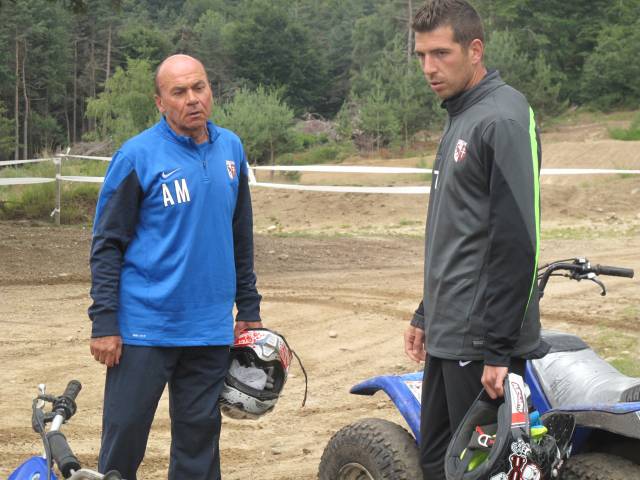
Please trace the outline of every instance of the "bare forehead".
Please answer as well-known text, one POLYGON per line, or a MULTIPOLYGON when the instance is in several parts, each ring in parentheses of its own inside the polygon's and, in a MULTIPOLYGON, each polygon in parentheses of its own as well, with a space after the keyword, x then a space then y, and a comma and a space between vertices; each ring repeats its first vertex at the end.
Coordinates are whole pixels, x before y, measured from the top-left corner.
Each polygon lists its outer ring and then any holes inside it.
POLYGON ((207 81, 207 75, 202 63, 192 57, 185 55, 176 55, 166 59, 160 66, 157 75, 157 80, 160 85, 191 84, 196 83, 202 80, 207 81))
POLYGON ((415 37, 415 48, 416 52, 426 52, 443 48, 451 48, 458 44, 454 39, 454 33, 452 27, 448 25, 446 25, 427 32, 416 32, 415 37))

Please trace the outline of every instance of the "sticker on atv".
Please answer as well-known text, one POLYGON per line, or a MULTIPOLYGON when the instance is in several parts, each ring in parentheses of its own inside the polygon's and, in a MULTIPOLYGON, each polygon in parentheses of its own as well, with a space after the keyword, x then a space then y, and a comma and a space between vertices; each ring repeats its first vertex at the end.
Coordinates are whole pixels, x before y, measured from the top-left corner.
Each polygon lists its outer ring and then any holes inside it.
POLYGON ((406 386, 407 386, 409 390, 419 403, 421 403, 422 387, 422 381, 418 380, 409 380, 404 382, 406 386))

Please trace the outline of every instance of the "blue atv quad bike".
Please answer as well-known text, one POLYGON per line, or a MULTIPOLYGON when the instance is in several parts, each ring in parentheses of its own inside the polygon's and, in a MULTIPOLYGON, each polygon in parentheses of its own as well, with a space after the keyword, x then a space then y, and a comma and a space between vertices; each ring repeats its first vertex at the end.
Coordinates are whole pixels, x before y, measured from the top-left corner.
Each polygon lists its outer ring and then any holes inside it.
MULTIPOLYGON (((576 428, 571 439, 570 457, 564 464, 559 477, 564 480, 640 480, 640 379, 625 376, 601 358, 578 336, 545 330, 542 337, 552 347, 544 358, 526 362, 525 382, 529 386, 531 406, 545 419, 558 412, 574 416, 576 428)), ((339 430, 330 440, 323 453, 319 468, 319 480, 422 480, 417 444, 420 440, 420 407, 423 372, 401 375, 377 376, 351 387, 351 393, 359 395, 372 395, 380 390, 384 391, 394 403, 408 424, 410 432, 398 424, 377 418, 361 419, 339 430)), ((541 298, 550 276, 564 276, 574 280, 591 280, 600 286, 602 295, 606 295, 606 288, 597 276, 608 275, 633 278, 633 269, 592 265, 584 257, 550 263, 538 269, 538 284, 541 298)))
POLYGON ((39 395, 33 400, 32 409, 32 429, 41 436, 45 452, 43 456, 35 456, 28 459, 24 462, 9 476, 7 480, 57 480, 58 478, 54 472, 53 463, 57 466, 62 478, 74 480, 122 480, 121 475, 114 470, 103 475, 92 470, 82 468, 77 458, 73 453, 64 435, 60 430, 62 425, 76 413, 76 405, 75 400, 82 387, 78 381, 72 380, 67 386, 62 396, 55 396, 46 394, 44 384, 39 385, 39 395), (45 413, 44 408, 47 403, 52 403, 51 411, 45 413), (44 426, 50 422, 49 430, 44 426))

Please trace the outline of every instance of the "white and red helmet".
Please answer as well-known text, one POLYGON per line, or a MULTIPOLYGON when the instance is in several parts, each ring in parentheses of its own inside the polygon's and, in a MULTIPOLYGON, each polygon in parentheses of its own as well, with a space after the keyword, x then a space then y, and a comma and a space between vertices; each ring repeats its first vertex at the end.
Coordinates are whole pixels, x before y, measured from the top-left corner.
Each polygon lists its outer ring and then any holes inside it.
POLYGON ((232 418, 239 419, 256 419, 272 410, 275 406, 287 379, 288 371, 292 358, 292 353, 284 337, 266 328, 246 329, 236 338, 231 350, 230 367, 225 379, 225 383, 220 398, 220 408, 223 413, 232 418))

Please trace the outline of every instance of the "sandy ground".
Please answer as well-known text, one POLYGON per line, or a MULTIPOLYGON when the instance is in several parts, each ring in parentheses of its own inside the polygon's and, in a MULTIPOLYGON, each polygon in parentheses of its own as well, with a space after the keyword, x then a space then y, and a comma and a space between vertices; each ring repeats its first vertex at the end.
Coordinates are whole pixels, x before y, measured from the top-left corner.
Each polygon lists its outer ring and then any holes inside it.
MULTIPOLYGON (((403 422, 383 393, 370 398, 349 395, 349 386, 374 375, 415 371, 419 367, 404 356, 401 335, 420 297, 426 196, 404 196, 289 192, 254 189, 256 259, 265 323, 285 334, 302 359, 309 376, 309 397, 306 407, 301 408, 305 380, 296 364, 275 412, 258 421, 224 420, 222 440, 222 466, 225 479, 300 480, 316 478, 320 455, 332 434, 354 420, 372 416, 403 422)), ((104 369, 88 355, 89 322, 85 314, 89 301, 88 252, 91 233, 83 226, 57 227, 28 223, 0 223, 0 389, 0 477, 4 478, 24 459, 41 451, 39 439, 30 428, 30 405, 38 383, 46 383, 50 392, 60 393, 70 378, 80 379, 84 387, 78 399, 79 412, 64 430, 76 452, 87 466, 95 466, 99 442, 104 369)), ((542 261, 585 255, 597 263, 630 267, 640 272, 640 176, 612 176, 602 177, 546 177, 542 179, 543 219, 542 261)), ((580 334, 605 357, 627 373, 640 376, 640 280, 608 279, 609 295, 600 297, 596 285, 558 280, 550 285, 542 306, 544 327, 580 334)), ((640 168, 640 142, 624 143, 607 140, 600 125, 569 128, 544 136, 545 166, 640 168)), ((140 478, 165 478, 170 438, 166 395, 157 413, 140 478)), ((305 173, 302 183, 425 184, 425 177, 315 177, 305 173)), ((346 163, 415 166, 420 160, 354 160, 346 163)))

